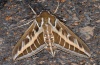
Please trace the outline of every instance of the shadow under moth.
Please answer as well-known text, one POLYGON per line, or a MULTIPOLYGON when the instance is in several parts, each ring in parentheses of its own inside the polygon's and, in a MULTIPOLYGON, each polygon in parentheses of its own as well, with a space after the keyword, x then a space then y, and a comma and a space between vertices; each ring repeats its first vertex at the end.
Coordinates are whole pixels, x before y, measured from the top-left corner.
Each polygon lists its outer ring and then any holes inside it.
POLYGON ((13 52, 13 60, 18 60, 29 57, 38 53, 44 49, 45 49, 54 57, 56 52, 54 51, 58 49, 66 52, 68 51, 78 56, 85 57, 89 57, 91 56, 90 51, 86 44, 77 36, 66 26, 57 18, 48 11, 43 11, 38 15, 37 15, 30 27, 26 30, 24 34, 18 42, 14 48, 12 54, 13 52))

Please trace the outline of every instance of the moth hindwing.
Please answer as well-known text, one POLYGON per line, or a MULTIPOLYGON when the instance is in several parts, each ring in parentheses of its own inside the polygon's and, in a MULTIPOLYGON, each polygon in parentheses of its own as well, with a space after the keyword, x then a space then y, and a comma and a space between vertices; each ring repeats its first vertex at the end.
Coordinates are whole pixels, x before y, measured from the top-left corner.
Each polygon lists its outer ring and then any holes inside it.
POLYGON ((79 56, 88 57, 90 57, 91 53, 90 55, 90 51, 86 44, 78 37, 66 26, 58 19, 53 15, 51 14, 47 11, 42 11, 34 20, 30 27, 28 28, 22 37, 18 42, 14 48, 13 51, 13 58, 14 60, 18 60, 29 57, 36 54, 44 49, 46 49, 54 58, 55 54, 55 50, 58 49, 59 49, 66 52, 67 51, 68 51, 79 56))

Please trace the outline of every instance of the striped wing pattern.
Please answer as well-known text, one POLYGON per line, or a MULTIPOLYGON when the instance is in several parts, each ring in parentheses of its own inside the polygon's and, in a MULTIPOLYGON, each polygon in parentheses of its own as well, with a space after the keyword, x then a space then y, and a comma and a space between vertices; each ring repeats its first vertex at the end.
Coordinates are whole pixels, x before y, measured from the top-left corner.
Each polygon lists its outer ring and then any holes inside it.
POLYGON ((57 19, 56 22, 56 24, 54 28, 53 27, 53 31, 55 42, 56 44, 54 45, 58 47, 57 48, 61 50, 66 52, 67 51, 71 52, 76 55, 84 57, 90 57, 90 51, 86 44, 78 37, 66 26, 61 22, 57 19))
POLYGON ((33 22, 33 23, 28 29, 19 41, 16 45, 13 50, 13 54, 12 52, 13 56, 13 60, 18 60, 29 57, 37 53, 42 50, 43 50, 46 45, 44 43, 43 37, 43 33, 42 28, 39 28, 36 23, 37 22, 33 22))
POLYGON ((58 19, 53 15, 51 14, 47 11, 42 11, 40 15, 38 15, 31 25, 26 31, 22 37, 18 42, 14 48, 13 51, 13 60, 18 60, 29 57, 36 54, 42 50, 45 49, 49 52, 50 52, 53 57, 55 56, 55 50, 58 49, 59 49, 66 52, 67 51, 72 52, 72 53, 77 55, 80 56, 85 57, 89 57, 91 56, 90 51, 86 44, 77 36, 66 26, 58 19))

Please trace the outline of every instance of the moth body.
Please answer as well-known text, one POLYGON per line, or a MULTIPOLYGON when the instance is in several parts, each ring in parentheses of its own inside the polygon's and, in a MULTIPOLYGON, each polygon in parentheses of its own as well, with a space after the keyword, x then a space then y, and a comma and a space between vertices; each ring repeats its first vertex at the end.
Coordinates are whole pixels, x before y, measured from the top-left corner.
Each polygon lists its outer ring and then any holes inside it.
POLYGON ((36 17, 31 25, 26 31, 22 37, 18 42, 14 48, 13 51, 13 58, 14 60, 18 60, 29 57, 36 54, 45 49, 54 57, 56 52, 54 51, 57 49, 61 50, 65 52, 69 51, 70 52, 76 55, 83 57, 90 57, 91 55, 90 51, 86 44, 77 36, 66 26, 57 18, 53 15, 48 12, 50 11, 43 11, 39 14, 41 15, 36 16, 36 17))

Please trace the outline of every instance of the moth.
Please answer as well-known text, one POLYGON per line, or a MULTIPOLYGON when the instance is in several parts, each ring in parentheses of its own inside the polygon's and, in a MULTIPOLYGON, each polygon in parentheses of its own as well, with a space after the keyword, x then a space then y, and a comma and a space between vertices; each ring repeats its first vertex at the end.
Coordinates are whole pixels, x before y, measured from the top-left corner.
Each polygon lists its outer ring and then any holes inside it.
POLYGON ((18 60, 26 58, 36 54, 45 49, 54 57, 57 49, 61 50, 65 52, 69 51, 70 52, 78 56, 85 57, 89 57, 91 56, 90 51, 87 45, 77 36, 66 26, 59 19, 48 11, 44 10, 46 11, 43 11, 38 15, 36 17, 33 21, 33 22, 30 27, 26 30, 24 34, 18 42, 14 48, 12 53, 13 55, 13 60, 18 60))

